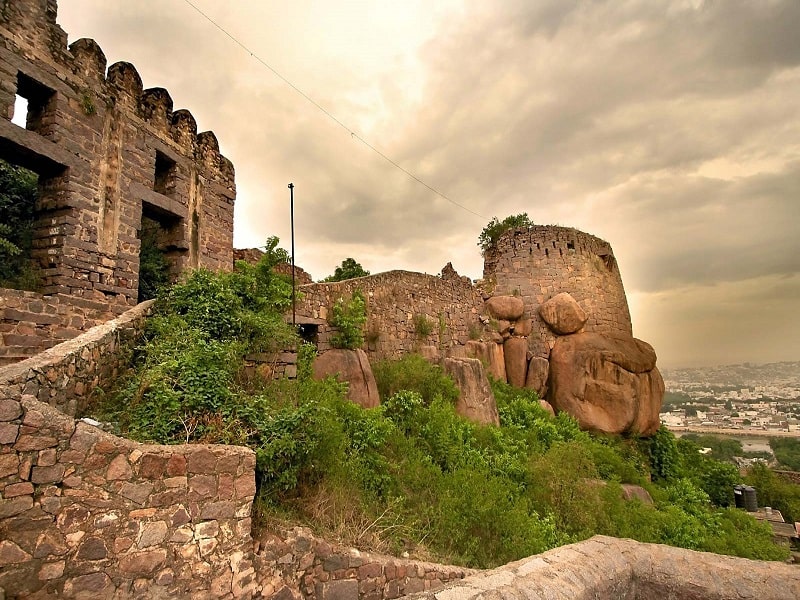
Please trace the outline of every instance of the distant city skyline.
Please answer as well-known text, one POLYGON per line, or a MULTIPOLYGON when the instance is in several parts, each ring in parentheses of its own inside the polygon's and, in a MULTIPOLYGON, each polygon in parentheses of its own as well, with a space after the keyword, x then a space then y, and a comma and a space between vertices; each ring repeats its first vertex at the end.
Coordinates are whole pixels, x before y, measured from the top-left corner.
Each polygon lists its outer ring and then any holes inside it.
POLYGON ((800 360, 800 41, 800 3, 795 0, 746 1, 644 0, 622 3, 573 0, 512 0, 496 3, 461 0, 391 2, 378 0, 265 2, 192 0, 207 16, 346 126, 342 127, 311 104, 183 0, 139 0, 132 2, 59 0, 59 21, 73 41, 83 36, 96 39, 111 62, 133 62, 147 87, 168 88, 177 108, 189 107, 202 130, 213 129, 237 171, 236 247, 259 246, 274 233, 289 245, 288 182, 294 182, 298 264, 320 280, 349 256, 374 273, 397 268, 436 274, 450 260, 459 273, 478 279, 483 271, 477 236, 490 218, 526 212, 535 223, 568 225, 607 239, 614 249, 628 296, 636 336, 654 345, 662 367, 800 360), (468 210, 463 210, 407 176, 360 142, 359 137, 468 210))

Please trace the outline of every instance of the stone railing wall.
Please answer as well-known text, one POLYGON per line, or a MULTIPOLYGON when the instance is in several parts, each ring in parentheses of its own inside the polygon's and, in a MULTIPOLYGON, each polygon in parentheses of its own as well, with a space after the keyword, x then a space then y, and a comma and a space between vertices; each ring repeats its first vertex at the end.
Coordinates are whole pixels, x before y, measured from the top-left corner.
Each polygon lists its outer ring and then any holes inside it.
POLYGON ((119 303, 58 294, 47 296, 32 292, 9 289, 0 289, 0 367, 29 358, 55 345, 78 336, 84 331, 113 318, 130 309, 127 303, 119 303))
POLYGON ((365 349, 371 359, 396 358, 406 353, 417 351, 424 347, 435 349, 441 355, 459 354, 469 339, 480 336, 483 327, 477 317, 484 303, 480 291, 472 285, 471 281, 446 268, 442 276, 438 276, 402 271, 394 271, 333 283, 315 283, 300 287, 302 297, 297 307, 298 322, 310 323, 319 326, 317 344, 320 351, 329 349, 332 330, 328 322, 334 304, 340 297, 349 300, 356 289, 364 294, 367 304, 367 321, 365 329, 365 349), (418 323, 421 318, 427 320, 429 332, 422 334, 418 323))
POLYGON ((7 397, 18 398, 24 394, 32 396, 68 415, 75 415, 79 406, 86 401, 90 392, 98 386, 112 381, 128 365, 134 343, 141 333, 152 301, 147 301, 126 312, 118 318, 106 322, 77 337, 53 347, 31 358, 0 369, 0 393, 7 397))
POLYGON ((418 594, 414 598, 436 600, 478 600, 483 597, 501 600, 530 600, 546 598, 556 600, 587 600, 601 598, 613 598, 619 600, 649 600, 653 598, 692 600, 739 600, 743 598, 757 598, 761 600, 783 600, 800 597, 800 567, 780 563, 755 561, 601 536, 597 536, 584 542, 562 547, 489 571, 478 573, 438 591, 418 594))
POLYGON ((136 338, 147 310, 147 303, 72 340, 56 346, 31 359, 0 369, 0 592, 11 598, 42 593, 42 597, 87 598, 193 597, 197 593, 216 598, 250 598, 254 590, 250 512, 255 491, 255 457, 252 451, 241 447, 192 445, 170 446, 140 444, 111 435, 69 416, 93 388, 111 382, 136 338))
POLYGON ((335 600, 353 599, 370 600, 389 600, 413 593, 436 590, 449 582, 459 579, 476 572, 470 569, 361 552, 355 549, 334 545, 313 536, 306 528, 294 528, 282 534, 266 536, 259 541, 255 559, 256 575, 262 596, 282 599, 335 600))

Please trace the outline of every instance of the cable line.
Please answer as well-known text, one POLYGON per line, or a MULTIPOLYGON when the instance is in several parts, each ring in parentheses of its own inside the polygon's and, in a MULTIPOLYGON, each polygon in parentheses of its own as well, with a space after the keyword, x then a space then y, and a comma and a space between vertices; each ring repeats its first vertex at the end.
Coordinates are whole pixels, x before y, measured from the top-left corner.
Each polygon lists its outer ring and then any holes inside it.
POLYGON ((356 139, 387 162, 404 173, 410 178, 422 185, 440 197, 463 210, 483 219, 488 218, 461 204, 427 183, 410 171, 399 164, 370 143, 349 127, 294 84, 256 54, 202 10, 190 0, 183 1, 237 45, 288 86, 350 134, 351 138, 356 139))

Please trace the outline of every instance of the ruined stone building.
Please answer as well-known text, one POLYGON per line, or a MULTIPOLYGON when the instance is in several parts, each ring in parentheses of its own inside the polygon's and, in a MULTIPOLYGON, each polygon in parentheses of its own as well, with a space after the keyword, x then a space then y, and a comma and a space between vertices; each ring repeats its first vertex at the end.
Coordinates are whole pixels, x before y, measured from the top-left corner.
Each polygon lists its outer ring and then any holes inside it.
POLYGON ((134 66, 123 61, 108 66, 102 50, 92 39, 79 39, 67 47, 67 35, 56 22, 56 0, 3 0, 0 4, 0 124, 0 159, 31 170, 39 176, 31 259, 40 281, 40 294, 0 291, 0 308, 4 308, 0 364, 24 358, 126 310, 137 303, 140 240, 143 227, 154 227, 174 277, 185 268, 204 266, 215 270, 232 268, 232 239, 235 190, 233 165, 219 153, 218 141, 212 132, 198 133, 195 119, 187 109, 175 110, 169 92, 162 88, 145 89, 134 66), (16 105, 22 106, 27 103, 24 128, 11 122, 16 105))
MULTIPOLYGON (((0 289, 0 598, 201 598, 297 600, 390 600, 413 593, 454 597, 653 597, 734 598, 759 596, 771 599, 800 596, 800 584, 791 567, 598 537, 481 575, 461 568, 369 554, 334 546, 299 529, 284 539, 252 540, 252 520, 256 483, 256 455, 249 447, 204 444, 162 445, 139 443, 116 436, 76 417, 77 409, 94 390, 110 389, 142 335, 150 304, 137 302, 142 231, 153 230, 174 276, 188 268, 231 269, 234 194, 234 166, 220 154, 214 133, 199 133, 188 110, 174 110, 168 91, 144 88, 135 67, 123 61, 109 66, 98 44, 85 38, 70 44, 56 21, 56 0, 0 0, 0 158, 38 175, 33 247, 29 258, 42 280, 39 292, 0 289), (20 98, 28 102, 24 128, 11 122, 20 98)), ((367 299, 366 341, 360 352, 371 360, 418 352, 443 364, 460 382, 465 404, 458 409, 471 418, 492 421, 486 372, 517 386, 535 389, 559 410, 569 411, 588 429, 648 432, 663 389, 652 348, 631 336, 630 317, 619 272, 609 243, 570 228, 534 227, 507 231, 485 257, 484 279, 477 286, 447 265, 440 276, 395 271, 337 283, 317 284, 298 273, 302 294, 297 321, 323 354, 330 349, 332 305, 359 289, 367 299)), ((258 253, 244 251, 239 257, 256 261, 258 253)))

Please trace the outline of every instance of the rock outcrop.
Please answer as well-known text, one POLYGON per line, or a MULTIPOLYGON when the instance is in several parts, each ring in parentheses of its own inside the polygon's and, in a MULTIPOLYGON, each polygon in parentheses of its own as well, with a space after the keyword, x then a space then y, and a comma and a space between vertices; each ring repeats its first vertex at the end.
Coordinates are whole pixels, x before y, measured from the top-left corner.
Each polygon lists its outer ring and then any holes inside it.
POLYGON ((525 387, 536 391, 540 398, 545 398, 547 391, 547 384, 549 373, 549 360, 539 357, 532 357, 528 364, 528 369, 526 379, 525 387))
POLYGON ((485 303, 485 307, 491 316, 498 320, 515 321, 522 318, 524 311, 524 304, 521 298, 514 296, 495 296, 488 299, 485 303))
POLYGON ((444 363, 444 371, 453 378, 461 393, 456 404, 457 413, 474 422, 481 424, 499 425, 499 418, 496 401, 487 378, 481 361, 475 358, 445 358, 444 363))
POLYGON ((470 340, 465 344, 466 351, 466 355, 471 358, 477 358, 483 363, 489 374, 495 379, 506 381, 506 373, 505 362, 502 345, 492 342, 483 342, 470 340))
POLYGON ((542 304, 539 309, 539 313, 542 318, 555 333, 561 335, 566 335, 578 332, 585 324, 587 320, 587 316, 585 312, 574 298, 569 293, 563 292, 551 298, 542 304))
POLYGON ((366 354, 363 350, 332 349, 323 353, 314 361, 313 374, 315 378, 322 379, 328 376, 338 376, 341 381, 349 382, 348 398, 353 402, 365 408, 373 408, 380 404, 376 381, 366 354))
POLYGON ((503 352, 508 383, 516 387, 522 388, 525 387, 527 375, 527 357, 528 345, 527 338, 513 337, 506 340, 503 345, 503 352))
POLYGON ((615 434, 634 432, 645 436, 653 434, 659 428, 659 412, 664 390, 663 380, 655 365, 657 356, 650 345, 632 337, 615 337, 594 333, 579 333, 558 338, 551 352, 548 399, 557 412, 564 411, 575 417, 583 429, 615 434))

